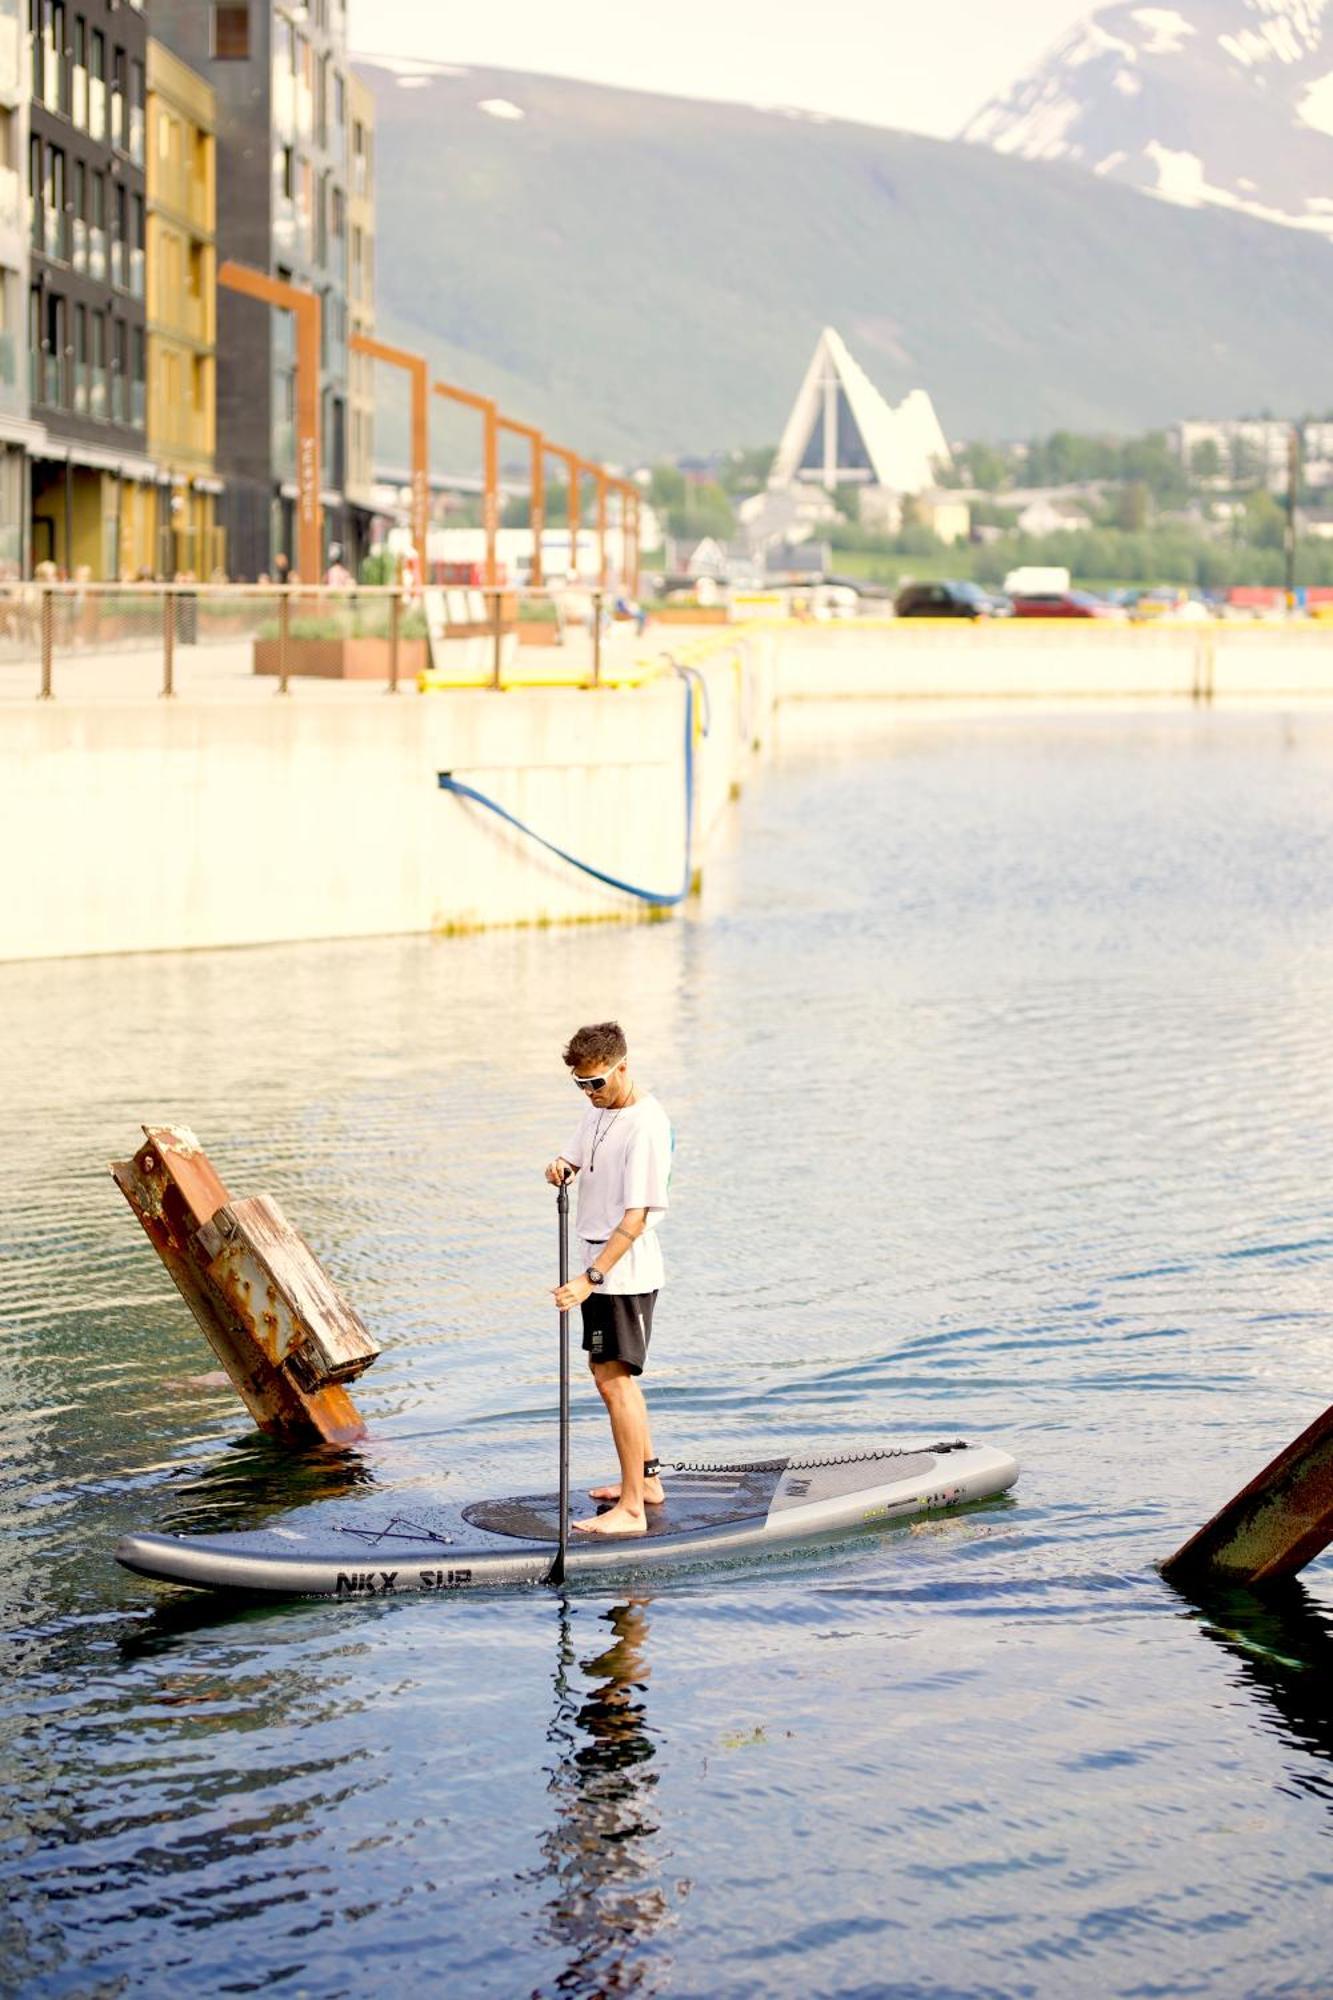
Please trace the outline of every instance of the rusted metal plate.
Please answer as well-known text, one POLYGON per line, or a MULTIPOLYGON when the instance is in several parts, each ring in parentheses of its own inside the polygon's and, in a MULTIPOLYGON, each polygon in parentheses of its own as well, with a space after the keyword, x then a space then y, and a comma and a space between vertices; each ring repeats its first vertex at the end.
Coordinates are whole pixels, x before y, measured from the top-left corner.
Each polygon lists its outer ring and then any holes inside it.
MULTIPOLYGON (((146 1142, 131 1161, 112 1165, 111 1171, 256 1424, 268 1434, 291 1442, 350 1441, 364 1435, 365 1426, 346 1388, 319 1375, 326 1356, 342 1367, 359 1356, 358 1373, 379 1350, 323 1272, 318 1273, 338 1309, 330 1330, 310 1345, 311 1321, 303 1321, 304 1347, 275 1339, 266 1346, 247 1313, 243 1313, 212 1276, 208 1265, 223 1243, 214 1218, 248 1205, 234 1202, 193 1133, 186 1127, 144 1127, 146 1142), (353 1339, 352 1325, 360 1329, 360 1345, 353 1339)), ((302 1312, 319 1311, 326 1296, 306 1272, 304 1287, 289 1297, 289 1311, 299 1296, 302 1312)), ((319 1269, 307 1247, 300 1245, 312 1267, 319 1269)))
POLYGON ((274 1199, 263 1195, 233 1202, 219 1209, 201 1237, 212 1281, 276 1366, 288 1368, 308 1389, 353 1379, 374 1361, 380 1349, 352 1307, 334 1285, 274 1199))
POLYGON ((1169 1580, 1186 1585, 1191 1578, 1213 1577, 1227 1582, 1253 1584, 1272 1582, 1295 1574, 1333 1540, 1333 1410, 1331 1406, 1160 1567, 1169 1580))

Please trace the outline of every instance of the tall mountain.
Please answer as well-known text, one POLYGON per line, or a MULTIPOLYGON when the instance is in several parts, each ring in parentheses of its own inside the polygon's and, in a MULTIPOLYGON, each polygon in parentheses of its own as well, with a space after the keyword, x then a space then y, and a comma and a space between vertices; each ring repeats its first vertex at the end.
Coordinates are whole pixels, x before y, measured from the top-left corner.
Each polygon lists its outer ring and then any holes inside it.
POLYGON ((894 402, 916 386, 930 391, 949 436, 1002 437, 1051 428, 1134 430, 1191 413, 1323 409, 1331 394, 1327 328, 1333 313, 1333 245, 1240 215, 1173 208, 1062 163, 1031 162, 970 145, 752 108, 701 103, 511 72, 370 63, 363 70, 378 103, 378 301, 384 337, 430 352, 438 373, 488 394, 573 447, 620 460, 776 440, 822 327, 833 324, 877 387, 894 402))
POLYGON ((1329 0, 1184 0, 1181 6, 1118 4, 1100 9, 1052 50, 1036 70, 971 120, 961 136, 1013 157, 1071 164, 1183 205, 1224 207, 1327 236, 1333 234, 1333 36, 1326 26, 1329 0))

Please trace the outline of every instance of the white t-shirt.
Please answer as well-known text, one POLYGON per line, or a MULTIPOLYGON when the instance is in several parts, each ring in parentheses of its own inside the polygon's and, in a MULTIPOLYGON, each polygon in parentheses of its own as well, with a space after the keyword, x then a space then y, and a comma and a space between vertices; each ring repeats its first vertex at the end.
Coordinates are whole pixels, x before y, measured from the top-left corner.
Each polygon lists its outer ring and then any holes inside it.
POLYGON ((583 1251, 581 1270, 593 1262, 628 1208, 647 1209, 646 1230, 608 1271, 603 1289, 608 1294, 637 1294, 660 1290, 664 1277, 663 1259, 656 1232, 660 1215, 667 1210, 674 1137, 666 1112, 655 1097, 648 1093, 620 1110, 586 1109, 572 1143, 564 1149, 563 1158, 579 1169, 576 1225, 583 1251))

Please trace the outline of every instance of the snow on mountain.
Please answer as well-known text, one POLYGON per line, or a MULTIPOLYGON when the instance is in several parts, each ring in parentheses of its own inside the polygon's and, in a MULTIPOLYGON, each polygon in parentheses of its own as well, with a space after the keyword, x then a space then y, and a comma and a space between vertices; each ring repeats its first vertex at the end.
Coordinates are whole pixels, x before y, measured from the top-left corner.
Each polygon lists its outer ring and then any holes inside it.
POLYGON ((1176 7, 1121 2, 1091 14, 1003 97, 988 104, 962 131, 962 139, 1022 158, 1063 161, 1182 206, 1224 206, 1291 227, 1333 237, 1333 0, 1183 0, 1176 7))

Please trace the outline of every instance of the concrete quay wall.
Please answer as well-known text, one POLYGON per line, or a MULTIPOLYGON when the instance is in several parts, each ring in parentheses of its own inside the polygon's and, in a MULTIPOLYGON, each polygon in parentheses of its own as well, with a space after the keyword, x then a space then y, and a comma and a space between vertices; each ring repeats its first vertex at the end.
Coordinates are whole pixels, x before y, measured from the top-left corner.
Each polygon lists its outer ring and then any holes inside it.
MULTIPOLYGON (((450 771, 580 860, 663 895, 682 888, 685 864, 685 683, 667 675, 639 688, 590 692, 564 688, 391 697, 380 691, 344 700, 56 702, 7 707, 0 722, 0 960, 174 949, 625 917, 644 907, 551 855, 488 811, 439 789, 438 772, 450 771)), ((696 867, 754 752, 751 717, 764 709, 743 658, 732 650, 698 667, 693 847, 696 867)))
MULTIPOLYGON (((685 875, 685 683, 669 671, 642 685, 589 691, 564 686, 390 697, 378 689, 334 699, 133 699, 6 703, 0 721, 0 961, 630 917, 647 906, 575 869, 481 807, 440 790, 437 773, 449 770, 572 856, 666 898, 682 888, 685 875)), ((858 731, 870 710, 887 719, 896 704, 1177 700, 1315 700, 1333 697, 1333 628, 870 625, 757 627, 676 648, 694 678, 692 869, 697 878, 714 828, 773 741, 798 742, 826 727, 858 731)))
POLYGON ((934 700, 1287 698, 1333 696, 1333 626, 1223 623, 1136 625, 1127 623, 1023 620, 972 625, 961 621, 860 622, 828 626, 792 625, 770 628, 764 636, 773 653, 775 697, 779 703, 863 699, 934 700))

